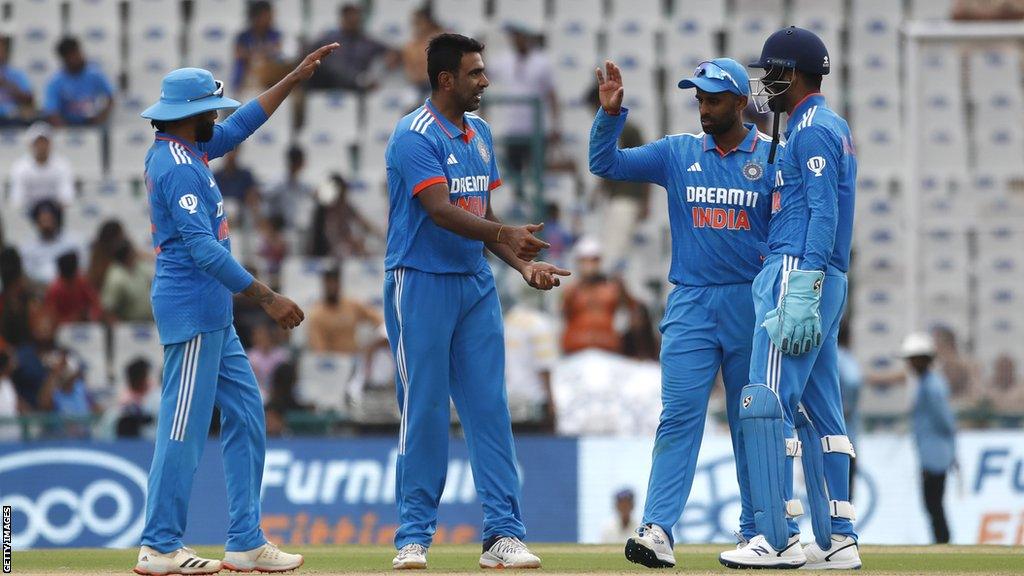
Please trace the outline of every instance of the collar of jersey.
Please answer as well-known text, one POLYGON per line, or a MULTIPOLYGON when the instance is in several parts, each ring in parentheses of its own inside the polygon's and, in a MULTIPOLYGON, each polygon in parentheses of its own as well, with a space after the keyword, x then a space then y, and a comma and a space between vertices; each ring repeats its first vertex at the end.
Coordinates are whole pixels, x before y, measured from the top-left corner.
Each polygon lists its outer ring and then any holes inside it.
POLYGON ((461 130, 453 124, 434 107, 430 99, 431 98, 427 98, 424 105, 427 110, 434 118, 436 123, 450 139, 461 136, 466 143, 470 142, 475 135, 469 121, 463 116, 463 122, 466 127, 466 131, 461 130))
POLYGON ((185 140, 167 133, 158 131, 156 134, 156 140, 173 142, 177 143, 183 147, 196 158, 205 163, 207 162, 207 158, 205 154, 201 154, 196 151, 192 144, 185 140))
POLYGON ((713 136, 709 134, 705 134, 703 140, 703 148, 705 152, 714 150, 718 152, 720 156, 724 157, 734 152, 743 152, 752 153, 756 148, 758 140, 757 135, 758 131, 755 125, 748 123, 744 123, 744 126, 748 128, 748 133, 738 146, 734 149, 724 153, 718 148, 713 136))
POLYGON ((792 114, 788 117, 786 129, 787 136, 796 125, 801 122, 804 113, 813 106, 825 104, 825 98, 823 94, 819 92, 814 92, 806 95, 795 107, 792 114))

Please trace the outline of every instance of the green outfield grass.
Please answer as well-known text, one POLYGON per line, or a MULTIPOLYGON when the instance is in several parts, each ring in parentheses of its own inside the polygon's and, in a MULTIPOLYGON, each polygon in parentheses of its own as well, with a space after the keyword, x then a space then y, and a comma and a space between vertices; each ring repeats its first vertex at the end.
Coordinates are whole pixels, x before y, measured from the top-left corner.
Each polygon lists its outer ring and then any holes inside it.
MULTIPOLYGON (((970 574, 1003 575, 1024 573, 1024 552, 1021 548, 956 546, 908 547, 864 546, 861 553, 866 566, 854 574, 970 574)), ((13 558, 14 574, 128 574, 135 563, 136 550, 65 549, 15 552, 13 558)), ((349 546, 284 547, 287 551, 299 551, 306 556, 306 563, 299 573, 312 574, 378 573, 388 571, 394 551, 390 546, 349 546)), ((536 544, 532 548, 543 560, 543 572, 586 573, 619 573, 648 571, 626 561, 619 546, 551 545, 536 544)), ((478 546, 440 545, 430 550, 429 573, 479 572, 476 561, 481 550, 478 546)), ((677 546, 676 551, 678 567, 669 571, 690 574, 736 573, 719 565, 717 557, 723 546, 677 546)), ((214 558, 220 557, 221 549, 200 546, 199 553, 214 558)))

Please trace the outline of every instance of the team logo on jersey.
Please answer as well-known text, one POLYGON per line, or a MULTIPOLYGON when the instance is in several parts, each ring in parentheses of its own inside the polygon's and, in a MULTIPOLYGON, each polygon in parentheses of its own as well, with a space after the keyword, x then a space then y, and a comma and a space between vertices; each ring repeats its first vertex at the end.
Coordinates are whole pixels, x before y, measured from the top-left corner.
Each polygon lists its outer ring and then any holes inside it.
POLYGON ((483 160, 485 164, 490 162, 491 153, 486 144, 482 138, 477 138, 476 140, 478 153, 483 160))
POLYGON ((189 212, 189 214, 194 214, 197 212, 198 204, 198 199, 196 195, 192 194, 184 194, 179 200, 179 204, 181 207, 189 212))
POLYGON ((754 181, 759 180, 763 175, 764 170, 762 165, 752 161, 749 161, 743 166, 742 171, 743 175, 749 180, 754 181))
POLYGON ((224 203, 225 202, 221 201, 217 203, 217 212, 215 216, 220 217, 224 215, 224 203))
POLYGON ((743 400, 743 407, 748 409, 752 402, 752 396, 747 395, 743 400))
POLYGON ((815 174, 815 177, 820 177, 822 174, 822 172, 826 166, 826 160, 821 156, 814 156, 809 159, 806 164, 809 170, 815 174))

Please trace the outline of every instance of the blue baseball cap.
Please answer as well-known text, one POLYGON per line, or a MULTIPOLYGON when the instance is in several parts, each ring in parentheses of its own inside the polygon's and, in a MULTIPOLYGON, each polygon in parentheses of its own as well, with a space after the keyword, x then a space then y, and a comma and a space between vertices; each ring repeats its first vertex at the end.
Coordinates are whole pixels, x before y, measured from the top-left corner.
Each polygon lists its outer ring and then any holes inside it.
POLYGON ((238 108, 242 103, 223 96, 224 87, 223 82, 216 80, 209 71, 198 68, 180 68, 169 73, 162 79, 160 100, 143 111, 140 115, 145 118, 163 121, 177 120, 213 110, 238 108))
POLYGON ((677 84, 680 89, 697 88, 709 93, 730 92, 740 96, 749 96, 749 77, 744 67, 736 61, 729 58, 719 58, 703 62, 698 65, 692 77, 683 79, 677 84))

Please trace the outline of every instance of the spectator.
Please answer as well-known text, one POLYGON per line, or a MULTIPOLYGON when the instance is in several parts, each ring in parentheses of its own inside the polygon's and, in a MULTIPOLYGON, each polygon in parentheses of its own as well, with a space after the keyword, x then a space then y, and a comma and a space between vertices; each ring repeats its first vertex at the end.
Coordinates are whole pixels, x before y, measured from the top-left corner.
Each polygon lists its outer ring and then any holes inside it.
MULTIPOLYGON (((559 125, 559 108, 552 68, 548 58, 539 45, 538 37, 527 27, 517 24, 510 24, 505 26, 514 49, 510 52, 497 57, 488 71, 494 90, 504 96, 537 99, 541 104, 542 113, 540 130, 546 131, 559 125)), ((505 132, 507 137, 506 160, 509 164, 510 174, 515 183, 517 195, 523 197, 524 172, 534 153, 533 138, 537 129, 534 106, 529 103, 503 104, 501 113, 505 116, 505 132)), ((557 134, 557 130, 552 130, 552 135, 557 134)))
POLYGON ((155 426, 159 400, 158 395, 154 396, 153 391, 152 367, 147 359, 137 358, 127 365, 125 372, 127 387, 126 397, 122 403, 116 425, 116 437, 121 438, 133 438, 148 437, 155 426))
POLYGON ((434 18, 429 7, 423 7, 414 11, 411 16, 412 30, 412 38, 401 48, 401 57, 404 73, 409 84, 415 87, 423 99, 430 94, 430 85, 428 76, 426 50, 431 38, 445 31, 434 18))
POLYGON ((514 426, 528 432, 532 429, 548 433, 555 433, 557 416, 551 381, 551 371, 558 356, 558 342, 556 329, 545 314, 520 300, 512 305, 505 315, 506 382, 509 408, 514 426))
POLYGON ((31 84, 28 77, 22 70, 12 67, 8 64, 10 55, 11 39, 9 35, 0 33, 0 127, 20 126, 26 124, 33 114, 33 96, 31 84))
POLYGON ((74 177, 70 164, 62 157, 52 153, 52 132, 48 123, 36 122, 26 131, 25 138, 30 150, 12 164, 10 178, 10 201, 13 206, 26 211, 42 200, 51 200, 65 207, 73 201, 75 196, 74 177))
POLYGON ((268 0, 258 0, 248 3, 248 27, 237 35, 235 41, 235 60, 232 78, 236 91, 255 94, 272 85, 283 76, 282 34, 274 25, 273 5, 268 0))
POLYGON ((594 238, 584 238, 576 245, 579 280, 565 289, 563 308, 565 326, 562 341, 563 352, 569 354, 592 348, 618 353, 622 353, 622 338, 615 328, 616 315, 623 310, 631 311, 635 305, 622 283, 607 277, 601 272, 601 246, 594 238))
POLYGON ((114 252, 114 258, 102 286, 101 297, 102 306, 110 320, 129 322, 153 322, 153 317, 150 294, 154 272, 152 264, 148 262, 140 262, 138 256, 129 240, 123 239, 114 252))
POLYGON ((932 329, 938 366, 948 383, 951 400, 955 408, 973 408, 979 403, 981 391, 978 367, 974 362, 960 353, 956 335, 949 327, 939 326, 932 329))
POLYGON ((69 322, 98 321, 102 318, 102 310, 98 294, 79 271, 78 256, 76 252, 67 252, 57 258, 59 275, 50 286, 45 295, 44 304, 47 308, 53 311, 58 325, 69 322))
POLYGON ((601 543, 610 544, 621 544, 633 536, 636 524, 633 519, 633 513, 635 505, 635 496, 633 491, 627 487, 616 492, 614 499, 615 517, 603 528, 601 543))
POLYGON ((622 354, 630 358, 641 360, 659 361, 660 353, 660 345, 655 333, 655 327, 649 309, 637 302, 629 308, 630 321, 622 338, 622 354))
POLYGON ((340 272, 337 268, 325 271, 322 278, 323 300, 313 307, 308 316, 307 346, 311 351, 355 354, 364 351, 358 342, 358 331, 361 325, 380 331, 384 322, 381 312, 371 306, 342 297, 340 272))
POLYGON ((81 256, 82 246, 73 233, 63 231, 63 209, 53 200, 44 200, 37 203, 32 209, 31 216, 37 231, 38 239, 26 242, 22 247, 21 252, 25 273, 34 282, 47 286, 57 278, 57 257, 69 252, 76 252, 81 256))
POLYGON ((251 171, 238 163, 239 146, 225 155, 222 160, 220 169, 215 172, 214 176, 222 195, 226 199, 233 199, 241 205, 250 205, 259 202, 259 190, 255 177, 251 171))
POLYGON ((263 196, 263 211, 264 217, 269 218, 279 216, 288 228, 301 227, 309 223, 308 221, 296 220, 297 215, 309 216, 315 197, 315 188, 303 180, 302 172, 305 167, 305 151, 297 145, 292 145, 286 152, 286 175, 284 180, 266 190, 263 196))
POLYGON ((276 289, 281 285, 280 274, 282 263, 289 253, 289 246, 285 234, 285 221, 283 216, 279 214, 274 214, 266 221, 263 227, 264 232, 260 249, 260 255, 264 263, 264 270, 268 283, 276 289))
POLYGON ((278 366, 272 374, 270 396, 265 408, 269 411, 273 410, 286 417, 289 412, 297 412, 312 411, 311 407, 300 402, 296 396, 296 387, 298 382, 296 366, 289 361, 278 366))
POLYGON ((906 359, 911 378, 917 379, 917 388, 912 407, 912 428, 917 448, 922 477, 922 490, 925 506, 930 519, 935 543, 944 544, 951 540, 943 504, 947 474, 951 468, 957 468, 955 437, 956 432, 955 419, 950 404, 949 388, 943 373, 933 367, 937 351, 936 344, 931 334, 921 332, 908 335, 902 345, 902 356, 906 359))
POLYGON ((1013 357, 1006 353, 998 355, 993 362, 992 373, 985 391, 986 404, 997 414, 1019 418, 1024 416, 1024 386, 1017 373, 1017 367, 1013 357))
POLYGON ((545 227, 542 233, 542 237, 550 246, 547 251, 552 263, 559 266, 563 266, 575 240, 574 236, 561 220, 561 210, 558 204, 552 202, 545 205, 546 215, 544 219, 545 227))
POLYGON ((0 282, 2 289, 0 293, 0 339, 15 347, 31 339, 31 326, 34 315, 38 307, 33 297, 28 278, 24 275, 21 258, 16 248, 8 247, 0 250, 0 282))
MULTIPOLYGON (((850 331, 849 326, 844 324, 839 331, 838 340, 838 356, 837 360, 842 401, 847 436, 853 445, 857 447, 861 424, 861 418, 859 406, 860 392, 864 382, 864 377, 858 362, 851 352, 849 346, 850 331)), ((854 494, 856 471, 856 458, 850 458, 850 500, 852 503, 854 494)))
POLYGON ((122 226, 118 219, 108 219, 101 224, 93 241, 90 246, 89 264, 86 276, 92 286, 98 291, 102 291, 105 283, 107 273, 114 259, 114 254, 123 242, 129 241, 122 226))
POLYGON ((366 219, 348 199, 349 184, 340 174, 332 174, 329 185, 322 186, 318 192, 319 202, 314 209, 307 255, 321 257, 331 256, 340 261, 347 257, 366 255, 369 251, 364 240, 369 237, 384 240, 384 235, 376 226, 366 219))
POLYGON ((89 417, 99 413, 99 408, 88 392, 83 375, 80 361, 72 353, 61 350, 50 357, 51 363, 39 397, 39 405, 41 409, 52 412, 62 418, 59 429, 65 437, 85 438, 89 436, 89 417))
POLYGON ((56 50, 63 64, 63 69, 57 72, 48 84, 42 113, 54 126, 75 125, 101 125, 106 123, 112 109, 115 90, 107 78, 97 65, 88 63, 77 39, 73 37, 65 37, 58 44, 56 50))
MULTIPOLYGON (((619 271, 624 270, 638 223, 647 217, 650 185, 634 181, 617 181, 601 179, 600 188, 605 204, 603 223, 602 227, 606 257, 613 270, 619 271)), ((618 142, 619 148, 631 148, 641 146, 645 143, 641 131, 633 124, 627 120, 618 142)), ((594 109, 600 106, 598 86, 594 85, 588 95, 588 100, 594 109)))
POLYGON ((309 81, 309 89, 338 89, 362 91, 372 89, 376 86, 376 81, 370 75, 371 67, 378 59, 387 55, 389 49, 383 44, 365 34, 363 27, 363 9, 360 3, 345 3, 339 10, 339 28, 324 35, 315 41, 313 45, 320 46, 337 41, 341 46, 332 58, 325 59, 317 72, 309 81))
POLYGON ((60 352, 55 345, 56 323, 52 312, 43 308, 31 318, 30 332, 14 350, 15 360, 15 367, 11 377, 19 396, 31 410, 35 410, 40 408, 40 393, 54 363, 55 358, 60 352))
POLYGON ((0 349, 0 442, 18 441, 21 437, 20 425, 14 420, 28 409, 24 401, 19 398, 13 382, 10 377, 13 370, 13 359, 7 350, 0 349))
POLYGON ((277 367, 289 361, 290 354, 287 348, 276 342, 270 326, 265 322, 261 322, 253 327, 252 334, 252 345, 246 352, 258 383, 265 399, 269 398, 272 383, 271 379, 277 367))

